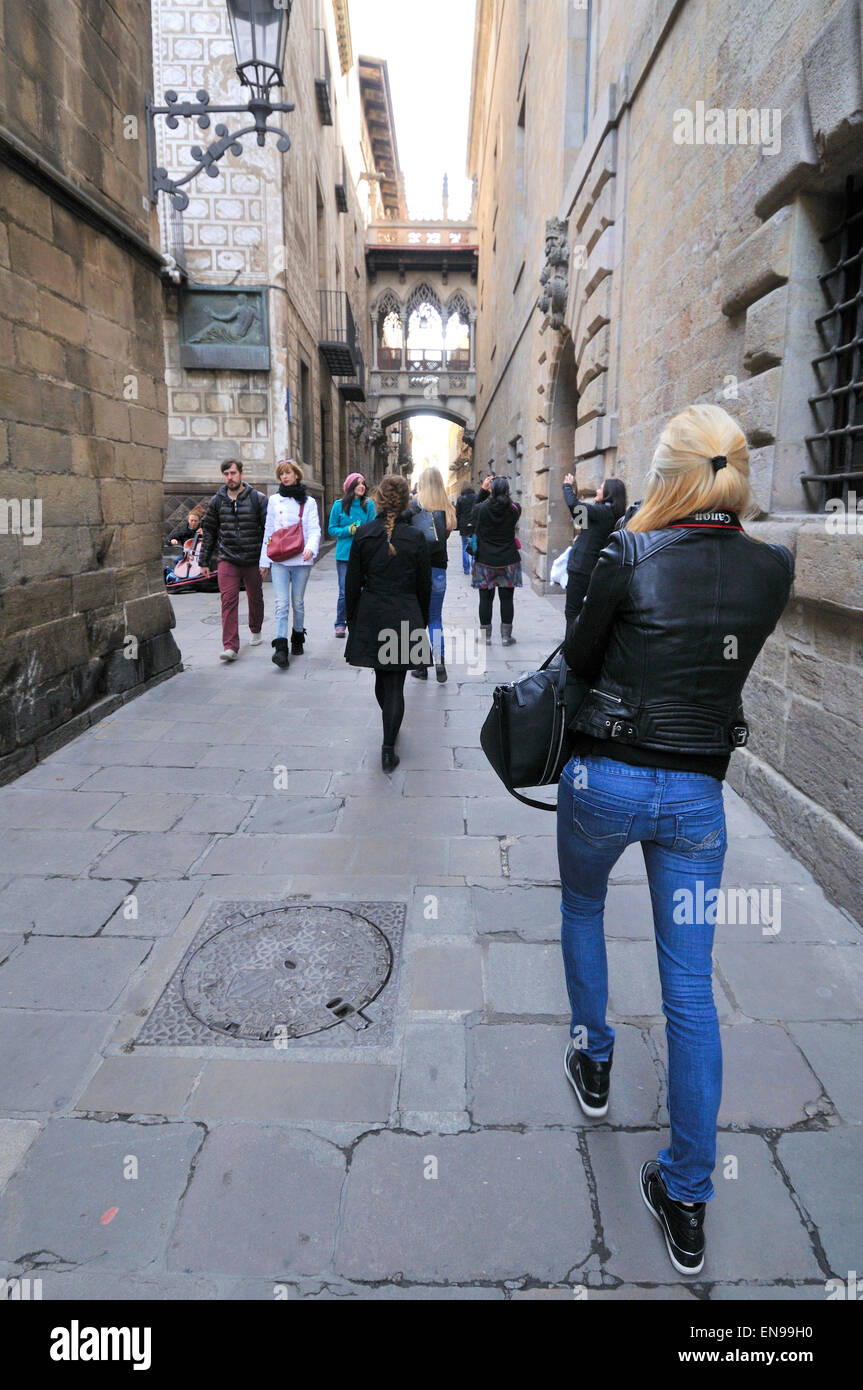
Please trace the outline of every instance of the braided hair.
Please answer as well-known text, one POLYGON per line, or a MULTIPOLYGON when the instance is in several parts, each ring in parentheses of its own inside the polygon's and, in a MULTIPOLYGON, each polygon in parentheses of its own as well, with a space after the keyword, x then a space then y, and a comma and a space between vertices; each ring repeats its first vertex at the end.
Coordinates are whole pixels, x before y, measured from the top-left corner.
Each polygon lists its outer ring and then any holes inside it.
POLYGON ((376 504, 384 522, 390 555, 396 555, 396 550, 392 543, 393 529, 398 519, 408 506, 410 497, 408 483, 405 477, 398 474, 386 474, 379 483, 376 494, 376 504))

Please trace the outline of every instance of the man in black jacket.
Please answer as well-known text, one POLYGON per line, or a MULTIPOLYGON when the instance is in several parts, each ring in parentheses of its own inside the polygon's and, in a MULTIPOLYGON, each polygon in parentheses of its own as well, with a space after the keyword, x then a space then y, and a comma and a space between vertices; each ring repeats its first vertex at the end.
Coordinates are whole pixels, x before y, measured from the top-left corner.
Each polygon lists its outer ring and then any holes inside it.
POLYGON ((247 596, 251 647, 260 645, 264 613, 262 582, 259 566, 268 501, 262 493, 243 483, 241 460, 227 459, 220 466, 225 481, 211 501, 202 523, 203 538, 199 559, 201 566, 207 569, 213 550, 218 549, 218 579, 221 596, 223 649, 219 658, 225 662, 236 661, 239 651, 238 608, 240 585, 244 580, 247 596))
POLYGON ((570 553, 567 569, 565 616, 567 624, 578 616, 596 562, 618 520, 624 512, 626 501, 625 486, 617 479, 608 479, 597 488, 594 501, 579 501, 574 490, 575 480, 574 474, 570 473, 563 480, 564 500, 573 518, 577 531, 570 553))

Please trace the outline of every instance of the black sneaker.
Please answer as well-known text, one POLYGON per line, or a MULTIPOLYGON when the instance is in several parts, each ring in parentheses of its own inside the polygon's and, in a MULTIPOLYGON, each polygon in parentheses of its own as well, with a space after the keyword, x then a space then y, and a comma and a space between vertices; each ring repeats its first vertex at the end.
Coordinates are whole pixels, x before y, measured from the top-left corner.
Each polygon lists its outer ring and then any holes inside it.
POLYGON ((594 1062, 584 1053, 576 1049, 570 1039, 565 1052, 564 1063, 565 1073, 575 1092, 584 1114, 591 1118, 600 1118, 606 1115, 608 1108, 609 1089, 613 1052, 607 1061, 594 1062))
POLYGON ((668 1195, 657 1159, 643 1163, 640 1175, 641 1193, 646 1206, 661 1225, 672 1264, 679 1273, 691 1275, 699 1273, 703 1267, 705 1247, 703 1227, 706 1203, 701 1202, 688 1207, 668 1195))

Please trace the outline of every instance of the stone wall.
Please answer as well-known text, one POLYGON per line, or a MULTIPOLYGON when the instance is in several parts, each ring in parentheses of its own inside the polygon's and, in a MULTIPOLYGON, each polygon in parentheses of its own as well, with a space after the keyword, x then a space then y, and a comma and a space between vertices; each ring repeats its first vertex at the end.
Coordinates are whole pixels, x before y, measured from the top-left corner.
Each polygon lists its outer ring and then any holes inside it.
POLYGON ((107 0, 99 5, 71 0, 59 6, 4 6, 0 26, 0 107, 5 112, 0 138, 0 471, 0 682, 4 695, 0 720, 0 780, 6 781, 146 684, 177 669, 179 653, 169 631, 174 622, 160 574, 162 479, 167 433, 162 337, 163 298, 148 202, 143 98, 150 81, 150 12, 146 0, 107 0))
MULTIPOLYGON (((582 493, 608 476, 620 476, 638 497, 661 426, 674 411, 695 400, 716 400, 740 420, 749 439, 757 515, 752 534, 784 540, 798 557, 794 599, 756 665, 744 696, 753 731, 750 746, 733 757, 730 779, 770 821, 839 902, 860 916, 863 872, 863 781, 853 770, 863 705, 861 566, 863 535, 834 533, 819 512, 824 495, 801 484, 800 475, 815 471, 804 437, 813 430, 808 398, 820 388, 811 360, 825 345, 814 320, 826 303, 817 276, 827 265, 821 238, 837 214, 845 178, 863 172, 863 80, 860 0, 774 0, 752 24, 751 5, 647 0, 626 8, 593 5, 589 118, 580 148, 560 150, 560 109, 579 102, 571 6, 548 6, 542 26, 530 25, 526 45, 520 10, 481 0, 478 24, 471 151, 480 180, 480 286, 487 289, 495 259, 512 257, 512 218, 494 223, 495 189, 506 188, 519 152, 511 137, 521 91, 541 72, 543 97, 532 126, 527 107, 528 167, 543 171, 542 215, 555 220, 566 254, 559 266, 535 219, 526 237, 535 294, 543 265, 559 277, 557 311, 551 298, 511 330, 511 354, 480 353, 478 455, 500 457, 498 441, 517 419, 526 423, 533 522, 527 559, 539 584, 550 557, 569 542, 560 500, 560 477, 575 464, 582 493), (772 151, 762 143, 678 143, 674 138, 676 112, 705 107, 780 112, 780 137, 772 151), (569 41, 567 66, 554 66, 569 41)), ((480 342, 501 336, 494 306, 495 325, 480 318, 480 342)))

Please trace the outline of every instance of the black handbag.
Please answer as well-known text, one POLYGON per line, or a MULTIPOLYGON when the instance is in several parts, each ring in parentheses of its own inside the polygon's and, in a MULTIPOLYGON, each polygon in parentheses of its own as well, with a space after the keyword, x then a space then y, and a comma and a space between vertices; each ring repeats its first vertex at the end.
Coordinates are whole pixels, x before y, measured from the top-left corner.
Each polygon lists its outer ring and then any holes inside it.
POLYGON ((516 788, 542 786, 557 782, 569 757, 568 730, 590 688, 590 683, 571 674, 562 657, 562 642, 537 671, 513 683, 496 687, 493 693, 493 704, 480 733, 481 746, 491 765, 511 795, 526 805, 555 812, 556 804, 538 801, 522 795, 516 788))

